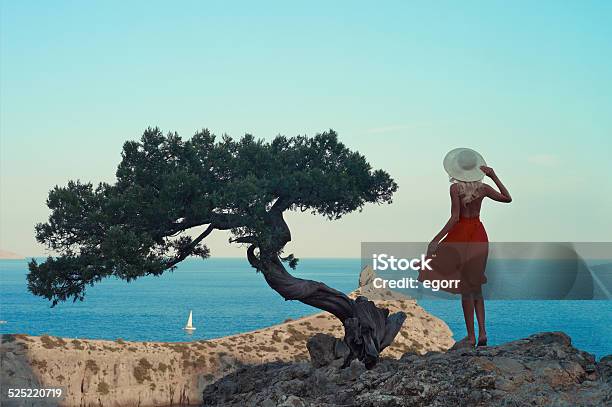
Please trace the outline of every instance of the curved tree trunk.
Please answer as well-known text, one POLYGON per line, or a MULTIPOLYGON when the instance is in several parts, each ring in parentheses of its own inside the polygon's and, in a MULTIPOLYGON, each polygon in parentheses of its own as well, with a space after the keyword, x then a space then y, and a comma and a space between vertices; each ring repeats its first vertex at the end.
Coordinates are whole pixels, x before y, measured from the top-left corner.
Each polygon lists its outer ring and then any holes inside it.
POLYGON ((268 285, 277 292, 286 300, 297 300, 312 306, 329 312, 338 318, 343 324, 345 331, 344 341, 351 351, 344 362, 343 367, 348 366, 352 360, 356 358, 365 363, 367 368, 373 368, 378 360, 380 352, 392 343, 406 318, 405 314, 401 312, 389 315, 389 309, 377 307, 373 302, 362 296, 352 299, 343 293, 317 281, 296 278, 286 270, 278 255, 279 251, 291 239, 289 229, 279 211, 270 219, 277 232, 278 240, 270 247, 260 247, 253 244, 247 249, 247 258, 252 266, 262 272, 268 285), (255 254, 255 249, 259 249, 259 255, 255 254))

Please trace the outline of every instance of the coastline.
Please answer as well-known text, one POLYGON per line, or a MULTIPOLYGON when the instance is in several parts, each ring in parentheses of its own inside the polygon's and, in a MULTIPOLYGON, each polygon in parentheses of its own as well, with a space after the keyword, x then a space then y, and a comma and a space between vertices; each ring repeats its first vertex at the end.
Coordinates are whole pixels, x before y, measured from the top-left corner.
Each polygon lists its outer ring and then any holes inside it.
MULTIPOLYGON (((204 388, 241 367, 280 362, 304 362, 309 359, 306 342, 313 334, 322 333, 341 338, 343 334, 342 324, 329 313, 321 312, 316 314, 253 331, 215 339, 190 342, 135 342, 116 340, 79 339, 13 334, 3 334, 0 355, 2 359, 1 381, 11 388, 38 387, 65 387, 67 396, 59 405, 127 405, 156 406, 182 403, 187 405, 201 402, 204 388)), ((414 301, 393 292, 372 301, 389 308, 391 312, 404 311, 409 316, 392 346, 383 351, 382 356, 397 359, 407 352, 421 354, 444 351, 454 344, 451 331, 444 322, 428 313, 414 301)), ((372 280, 371 272, 367 269, 361 272, 359 288, 350 295, 367 294, 372 280)), ((2 399, 3 405, 10 406, 10 400, 2 399)))

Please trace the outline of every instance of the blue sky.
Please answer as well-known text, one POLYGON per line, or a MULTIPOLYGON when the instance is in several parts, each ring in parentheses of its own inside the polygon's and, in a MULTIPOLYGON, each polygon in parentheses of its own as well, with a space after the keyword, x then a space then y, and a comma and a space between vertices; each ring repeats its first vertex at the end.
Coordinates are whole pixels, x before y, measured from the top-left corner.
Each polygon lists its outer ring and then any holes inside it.
MULTIPOLYGON (((33 239, 33 225, 49 216, 44 202, 49 189, 68 180, 112 181, 124 140, 137 139, 148 125, 176 131, 187 138, 201 127, 238 137, 247 132, 266 139, 278 135, 313 134, 333 127, 347 145, 365 154, 375 166, 388 170, 401 186, 391 206, 369 207, 334 223, 302 214, 289 216, 294 238, 291 248, 297 255, 358 257, 360 241, 421 241, 433 238, 448 216, 448 182, 440 163, 446 151, 461 145, 479 150, 505 181, 515 199, 511 205, 485 204, 482 216, 492 241, 610 241, 612 237, 612 194, 610 184, 612 140, 612 3, 604 1, 550 2, 386 2, 382 4, 351 2, 177 2, 59 2, 2 2, 0 35, 0 248, 31 256, 44 251, 33 239)), ((230 247, 224 234, 217 234, 210 244, 215 255, 243 256, 243 249, 230 247)))

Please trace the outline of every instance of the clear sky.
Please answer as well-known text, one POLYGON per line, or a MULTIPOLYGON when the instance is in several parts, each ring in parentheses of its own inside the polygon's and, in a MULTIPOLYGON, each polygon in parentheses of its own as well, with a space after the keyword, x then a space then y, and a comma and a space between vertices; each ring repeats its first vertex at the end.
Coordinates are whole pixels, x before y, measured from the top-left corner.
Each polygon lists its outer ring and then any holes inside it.
MULTIPOLYGON (((612 241, 612 163, 612 1, 423 2, 182 2, 122 1, 86 2, 2 1, 1 6, 0 81, 0 248, 34 256, 45 252, 34 240, 34 224, 48 218, 45 201, 49 188, 76 178, 86 181, 112 181, 124 140, 138 139, 148 125, 189 136, 202 127, 237 137, 247 132, 266 139, 279 135, 313 134, 333 127, 344 143, 366 155, 374 166, 388 170, 401 186, 392 205, 368 207, 335 223, 304 214, 288 216, 294 239, 289 249, 302 257, 358 257, 360 241, 429 241, 446 221, 449 213, 448 181, 440 162, 449 149, 463 146, 478 149, 506 183, 515 200, 509 205, 486 203, 481 217, 492 241, 612 241)), ((214 256, 243 256, 243 250, 228 245, 226 235, 219 233, 209 243, 214 256)))

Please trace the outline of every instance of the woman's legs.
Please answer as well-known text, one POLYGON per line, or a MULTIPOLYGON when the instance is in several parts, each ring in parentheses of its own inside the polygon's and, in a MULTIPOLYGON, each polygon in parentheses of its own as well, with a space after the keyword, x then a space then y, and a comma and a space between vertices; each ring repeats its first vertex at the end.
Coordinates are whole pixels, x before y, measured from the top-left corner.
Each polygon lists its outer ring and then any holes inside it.
POLYGON ((476 344, 476 340, 474 328, 474 313, 475 303, 474 299, 470 296, 462 296, 462 306, 467 333, 467 341, 474 345, 476 344))
POLYGON ((478 343, 486 346, 487 341, 487 337, 485 323, 485 309, 484 300, 481 295, 479 298, 474 298, 474 305, 479 328, 478 343))

